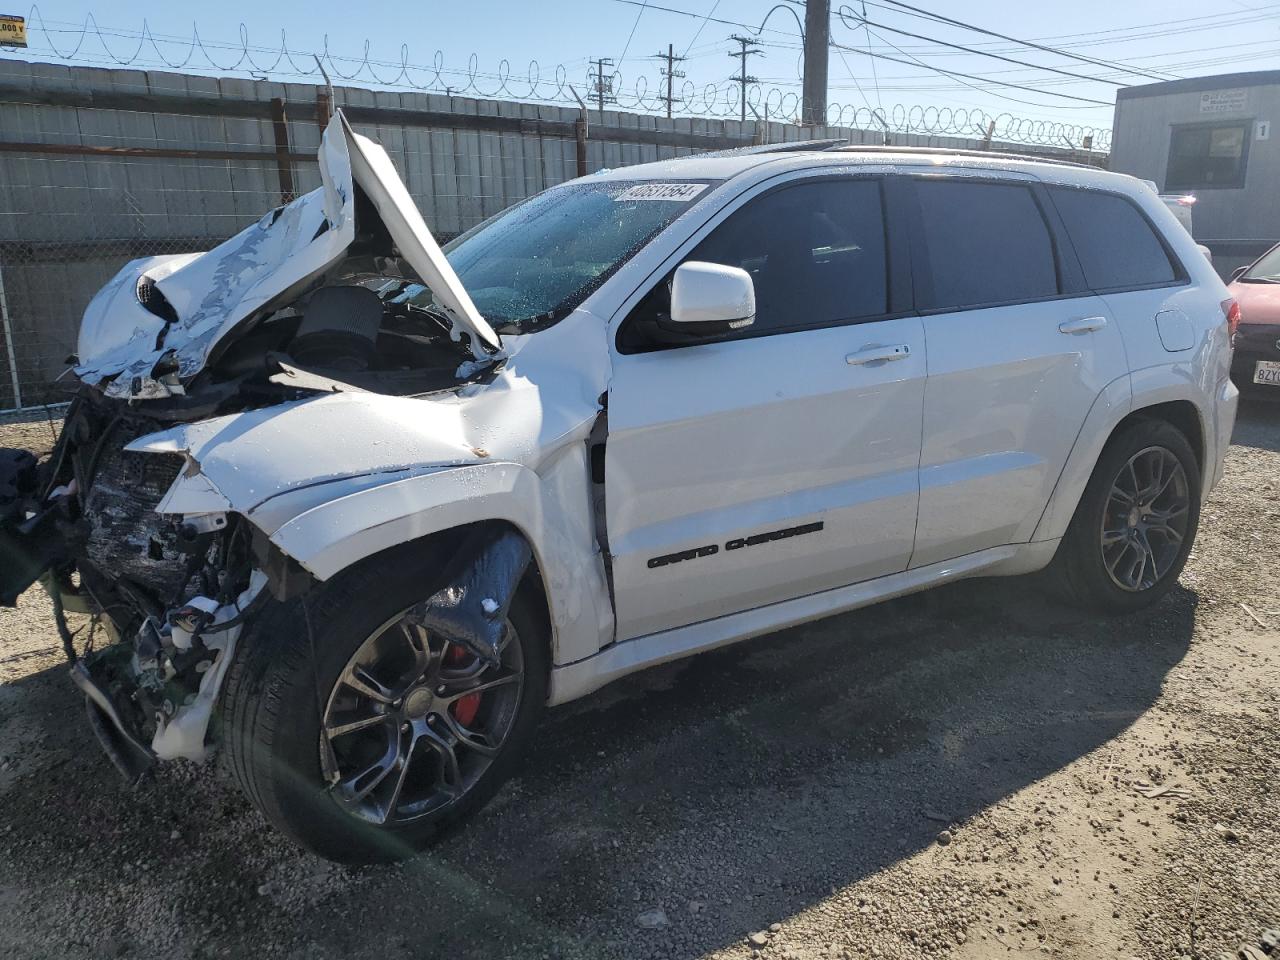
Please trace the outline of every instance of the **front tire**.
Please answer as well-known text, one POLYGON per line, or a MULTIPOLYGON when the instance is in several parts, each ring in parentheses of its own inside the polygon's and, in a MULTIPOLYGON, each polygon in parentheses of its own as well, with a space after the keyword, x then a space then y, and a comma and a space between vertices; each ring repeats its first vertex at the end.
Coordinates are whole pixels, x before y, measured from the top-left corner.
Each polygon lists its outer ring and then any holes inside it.
POLYGON ((1067 597, 1079 605, 1102 612, 1125 613, 1143 609, 1161 599, 1175 585, 1192 548, 1200 514, 1201 478, 1199 465, 1186 436, 1166 421, 1142 419, 1120 430, 1106 445, 1054 559, 1053 572, 1067 597))
POLYGON ((361 563, 295 601, 270 604, 248 629, 228 677, 224 703, 224 742, 231 767, 247 796, 273 825, 321 857, 345 863, 379 862, 406 858, 430 845, 444 830, 482 807, 511 773, 546 704, 548 640, 525 589, 519 592, 510 609, 500 666, 490 668, 446 638, 410 624, 402 615, 430 593, 433 564, 402 550, 361 563))

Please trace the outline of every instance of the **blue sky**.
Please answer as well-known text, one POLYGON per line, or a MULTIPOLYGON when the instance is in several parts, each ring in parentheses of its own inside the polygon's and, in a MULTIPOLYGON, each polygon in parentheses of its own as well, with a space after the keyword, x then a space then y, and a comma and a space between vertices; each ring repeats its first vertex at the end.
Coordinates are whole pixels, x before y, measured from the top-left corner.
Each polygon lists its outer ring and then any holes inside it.
MULTIPOLYGON (((508 60, 512 93, 522 94, 531 59, 538 61, 545 85, 562 64, 569 81, 584 89, 589 57, 610 57, 617 63, 619 89, 627 99, 640 78, 651 93, 660 80, 653 55, 669 43, 690 58, 681 66, 698 89, 725 81, 736 68, 727 36, 748 31, 720 19, 760 27, 763 55, 751 59, 750 70, 768 88, 798 92, 800 6, 755 0, 660 0, 659 5, 682 13, 616 0, 492 0, 356 3, 331 0, 225 0, 215 5, 174 4, 171 0, 48 0, 35 9, 0 0, 0 11, 27 15, 31 32, 30 59, 49 59, 50 40, 66 53, 78 46, 76 62, 100 65, 135 56, 144 19, 154 36, 182 38, 159 43, 164 57, 196 72, 248 75, 249 65, 226 69, 238 59, 243 29, 259 65, 275 62, 284 30, 290 52, 304 54, 328 49, 343 72, 362 71, 352 83, 378 85, 361 61, 366 45, 378 76, 400 86, 401 44, 408 44, 408 63, 430 67, 440 56, 446 84, 466 86, 469 61, 474 54, 479 89, 494 90, 502 59, 508 60), (189 46, 195 28, 220 68, 189 46), (87 15, 93 16, 103 35, 79 36, 87 15)), ((1111 107, 1085 101, 1113 102, 1116 83, 1145 82, 1142 76, 1026 48, 917 16, 888 0, 866 0, 866 18, 878 25, 867 29, 853 19, 863 8, 860 0, 833 19, 832 40, 851 49, 831 53, 829 99, 854 106, 964 108, 1093 126, 1110 126, 1111 107), (968 46, 1081 75, 1071 78, 941 46, 894 30, 968 46), (939 74, 932 67, 973 76, 967 78, 939 74), (1033 88, 1029 90, 993 84, 997 80, 1033 88), (867 57, 867 50, 905 63, 867 57)), ((1001 32, 1168 77, 1280 68, 1280 3, 1257 0, 1077 0, 1071 4, 998 0, 910 0, 913 6, 1001 32)), ((161 66, 156 50, 146 42, 136 56, 141 66, 161 66)), ((297 70, 286 61, 271 72, 274 79, 298 79, 297 70)), ((411 81, 425 83, 435 72, 413 69, 411 81)), ((299 69, 312 69, 309 57, 294 58, 299 69)))

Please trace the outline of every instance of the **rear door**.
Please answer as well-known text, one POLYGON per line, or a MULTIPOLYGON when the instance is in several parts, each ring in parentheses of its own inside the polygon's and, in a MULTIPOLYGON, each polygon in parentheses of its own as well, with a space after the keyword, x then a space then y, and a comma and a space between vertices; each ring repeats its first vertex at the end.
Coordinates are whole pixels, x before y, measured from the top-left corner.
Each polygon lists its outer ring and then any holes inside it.
POLYGON ((1037 181, 943 176, 914 178, 913 247, 917 301, 921 308, 930 358, 923 421, 920 506, 913 568, 1030 538, 1093 403, 1108 383, 1128 372, 1124 343, 1103 299, 1085 290, 1079 267, 1066 247, 1057 214, 1037 181))
POLYGON ((619 640, 681 626, 904 570, 909 562, 916 520, 917 476, 925 369, 923 322, 909 311, 905 230, 896 245, 885 221, 887 185, 877 178, 825 177, 760 189, 676 257, 620 327, 609 393, 605 487, 619 640), (665 343, 656 322, 667 308, 669 275, 683 259, 739 266, 753 275, 758 310, 754 326, 724 337, 665 343))

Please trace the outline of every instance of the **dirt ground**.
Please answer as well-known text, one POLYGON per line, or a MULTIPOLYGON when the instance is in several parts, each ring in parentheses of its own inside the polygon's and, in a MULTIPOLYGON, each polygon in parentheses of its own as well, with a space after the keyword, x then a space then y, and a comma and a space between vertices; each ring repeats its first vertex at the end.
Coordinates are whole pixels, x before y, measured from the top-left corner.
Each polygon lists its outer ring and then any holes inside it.
MULTIPOLYGON (((97 747, 60 658, 43 595, 29 591, 16 611, 0 611, 0 956, 13 957, 491 958, 496 957, 828 958, 1015 957, 1218 958, 1280 923, 1280 616, 1280 405, 1244 405, 1223 483, 1212 497, 1180 589, 1147 614, 1099 620, 1051 605, 1024 580, 979 581, 837 617, 645 673, 549 714, 523 771, 483 813, 429 854, 395 867, 344 869, 313 858, 275 834, 216 767, 169 766, 138 789, 125 788, 97 747)), ((0 426, 0 445, 49 442, 50 428, 41 421, 0 426)))

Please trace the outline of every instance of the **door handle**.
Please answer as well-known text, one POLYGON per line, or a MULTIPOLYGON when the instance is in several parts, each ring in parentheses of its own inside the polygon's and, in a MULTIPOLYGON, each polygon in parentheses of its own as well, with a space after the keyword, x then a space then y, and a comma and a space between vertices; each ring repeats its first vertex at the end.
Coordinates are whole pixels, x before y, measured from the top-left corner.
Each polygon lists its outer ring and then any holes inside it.
POLYGON ((1103 316, 1093 316, 1089 317, 1077 318, 1060 323, 1058 328, 1062 333, 1071 335, 1092 332, 1101 329, 1107 325, 1107 319, 1103 316))
POLYGON ((874 346, 846 355, 846 362, 850 365, 863 365, 881 361, 892 361, 906 358, 910 353, 910 345, 903 344, 890 346, 874 346))

